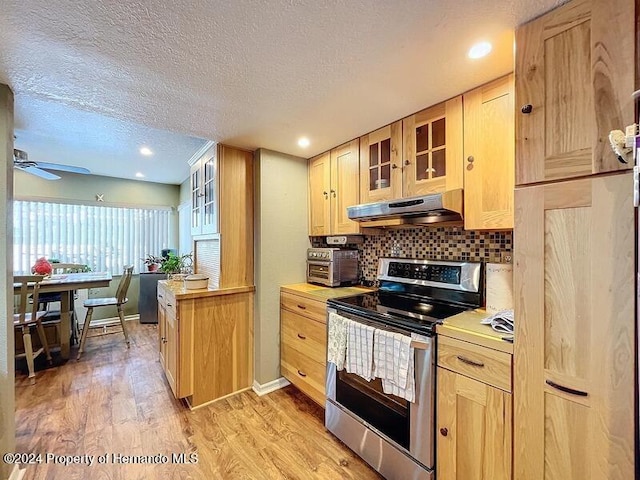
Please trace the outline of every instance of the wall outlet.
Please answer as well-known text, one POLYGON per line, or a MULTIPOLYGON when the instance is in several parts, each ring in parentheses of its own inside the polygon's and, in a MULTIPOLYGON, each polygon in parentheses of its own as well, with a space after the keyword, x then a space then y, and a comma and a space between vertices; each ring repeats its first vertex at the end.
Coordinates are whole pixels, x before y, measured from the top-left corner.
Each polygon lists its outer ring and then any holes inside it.
POLYGON ((501 263, 506 263, 510 264, 513 262, 511 253, 502 252, 501 255, 501 263))

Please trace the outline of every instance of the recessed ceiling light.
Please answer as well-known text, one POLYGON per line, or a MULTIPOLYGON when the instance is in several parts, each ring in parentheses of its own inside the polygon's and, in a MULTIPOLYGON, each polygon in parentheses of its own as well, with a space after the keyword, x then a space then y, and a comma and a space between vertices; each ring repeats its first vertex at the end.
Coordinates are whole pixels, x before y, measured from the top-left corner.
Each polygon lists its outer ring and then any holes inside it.
POLYGON ((491 52, 492 48, 491 43, 487 42, 479 42, 471 47, 468 53, 469 58, 476 59, 481 58, 485 56, 491 52))
POLYGON ((153 154, 152 150, 149 148, 145 146, 142 146, 139 151, 142 155, 147 156, 149 156, 153 154))
POLYGON ((143 178, 146 176, 143 173, 139 172, 138 172, 134 175, 138 178, 143 178))
POLYGON ((303 137, 298 140, 298 145, 303 148, 305 148, 309 146, 310 144, 309 138, 303 137))

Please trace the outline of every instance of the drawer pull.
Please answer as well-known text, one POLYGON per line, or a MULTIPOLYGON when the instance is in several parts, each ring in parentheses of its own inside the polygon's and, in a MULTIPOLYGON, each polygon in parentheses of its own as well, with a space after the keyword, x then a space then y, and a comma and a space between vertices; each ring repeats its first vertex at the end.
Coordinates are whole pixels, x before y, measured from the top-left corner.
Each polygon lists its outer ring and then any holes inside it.
POLYGON ((546 384, 556 389, 566 393, 578 396, 582 396, 584 397, 588 396, 588 393, 560 385, 552 381, 548 380, 545 380, 546 384))
POLYGON ((299 333, 297 334, 298 338, 299 338, 303 340, 307 339, 306 338, 306 336, 302 334, 299 333))
POLYGON ((475 361, 459 355, 458 354, 457 359, 469 365, 477 367, 484 367, 484 363, 475 361))
POLYGON ((303 309, 301 310, 306 310, 306 306, 298 304, 298 306, 297 304, 298 308, 303 309))
POLYGON ((297 373, 302 377, 306 377, 307 375, 307 374, 300 370, 297 370, 297 373))

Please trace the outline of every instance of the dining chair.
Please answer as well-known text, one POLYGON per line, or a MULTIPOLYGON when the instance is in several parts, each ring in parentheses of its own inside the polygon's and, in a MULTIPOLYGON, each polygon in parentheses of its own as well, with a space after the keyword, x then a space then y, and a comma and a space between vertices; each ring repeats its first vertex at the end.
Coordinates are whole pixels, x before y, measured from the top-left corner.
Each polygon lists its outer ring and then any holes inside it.
POLYGON ((99 298, 94 298, 88 299, 84 302, 84 306, 87 310, 81 336, 80 345, 77 357, 78 361, 83 352, 94 309, 99 307, 116 306, 118 314, 123 331, 127 347, 130 347, 129 339, 125 324, 124 313, 124 305, 129 300, 126 296, 130 284, 134 266, 130 266, 125 266, 117 289, 115 297, 99 298))
MULTIPOLYGON (((51 304, 61 301, 61 294, 57 292, 46 292, 39 295, 39 301, 46 311, 46 315, 42 320, 44 326, 54 325, 57 333, 57 338, 61 339, 60 323, 61 319, 61 311, 58 309, 51 309, 51 304)), ((71 263, 52 263, 52 274, 78 273, 83 272, 87 268, 87 264, 71 263)), ((75 291, 71 295, 71 301, 70 310, 72 330, 71 335, 71 344, 77 343, 77 323, 73 306, 73 302, 75 295, 75 291)))
POLYGON ((14 276, 14 283, 18 284, 18 289, 19 302, 17 312, 13 316, 13 322, 15 327, 21 327, 25 352, 15 356, 18 357, 25 356, 27 363, 29 375, 32 384, 35 383, 34 360, 40 353, 45 352, 47 360, 51 363, 51 357, 41 320, 46 312, 38 310, 39 302, 38 302, 40 283, 44 277, 39 275, 29 275, 27 276, 14 276), (31 327, 35 326, 42 346, 34 353, 31 338, 31 327))

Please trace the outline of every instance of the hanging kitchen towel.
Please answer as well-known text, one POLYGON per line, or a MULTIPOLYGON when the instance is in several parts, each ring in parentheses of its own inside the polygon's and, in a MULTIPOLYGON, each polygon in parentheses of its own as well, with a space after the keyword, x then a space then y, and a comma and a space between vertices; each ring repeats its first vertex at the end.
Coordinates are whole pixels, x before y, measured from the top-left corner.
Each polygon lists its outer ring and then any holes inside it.
POLYGON ((327 361, 336 365, 337 370, 340 371, 344 369, 347 344, 347 326, 350 320, 334 312, 330 312, 328 320, 328 338, 327 361))
POLYGON ((368 381, 372 379, 373 351, 374 327, 362 324, 352 321, 348 321, 347 326, 347 339, 346 368, 347 372, 356 374, 368 381))
POLYGON ((399 333, 376 329, 374 333, 374 369, 373 376, 385 380, 391 381, 400 388, 406 388, 411 354, 410 337, 399 333))
POLYGON ((502 310, 498 312, 481 320, 481 324, 486 324, 491 326, 493 330, 502 333, 514 334, 514 310, 502 310))

